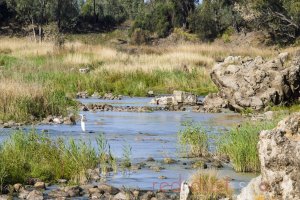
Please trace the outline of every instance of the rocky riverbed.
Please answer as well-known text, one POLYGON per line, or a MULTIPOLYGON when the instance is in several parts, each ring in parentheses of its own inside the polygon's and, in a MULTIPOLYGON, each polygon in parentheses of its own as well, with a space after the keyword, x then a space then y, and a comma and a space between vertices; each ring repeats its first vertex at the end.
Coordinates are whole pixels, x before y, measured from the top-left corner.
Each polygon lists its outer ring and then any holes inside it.
MULTIPOLYGON (((153 194, 166 195, 170 193, 162 194, 159 192, 161 187, 166 190, 174 189, 178 189, 179 182, 186 180, 195 172, 200 169, 211 168, 217 169, 220 177, 227 178, 234 189, 238 193, 245 184, 256 175, 250 174, 235 173, 229 163, 225 162, 219 162, 218 159, 213 157, 203 160, 184 158, 179 157, 178 153, 177 132, 185 127, 181 125, 186 121, 192 120, 197 123, 201 124, 206 131, 211 135, 217 135, 220 131, 233 124, 238 123, 241 119, 239 114, 214 114, 190 112, 189 110, 168 112, 161 110, 150 112, 120 112, 113 110, 106 112, 91 109, 89 112, 81 111, 80 113, 85 114, 87 119, 86 125, 87 129, 86 134, 81 131, 80 124, 53 123, 56 117, 48 117, 53 122, 38 125, 35 127, 38 132, 47 134, 53 138, 62 138, 66 140, 73 138, 76 140, 91 141, 91 146, 96 145, 95 140, 100 133, 104 134, 111 148, 112 153, 120 160, 123 155, 122 149, 124 144, 129 144, 132 148, 132 167, 125 173, 120 172, 115 174, 111 173, 106 177, 106 184, 113 186, 122 191, 123 185, 126 188, 132 188, 131 193, 136 190, 140 191, 139 197, 147 193, 153 198, 153 194), (173 187, 172 183, 176 183, 173 187)), ((107 100, 91 98, 87 99, 79 99, 82 104, 88 105, 109 104, 116 108, 141 107, 153 107, 160 110, 160 106, 148 104, 152 98, 129 98, 125 97, 121 100, 107 100)), ((41 193, 33 192, 33 194, 43 195, 44 198, 54 198, 55 193, 66 195, 65 186, 56 185, 46 186, 47 189, 41 193)), ((93 174, 93 180, 88 185, 92 184, 95 189, 102 181, 102 176, 93 174)), ((0 137, 0 141, 4 141, 9 135, 12 130, 3 128, 0 137)), ((92 198, 91 194, 87 191, 79 194, 78 198, 92 198)), ((162 199, 167 199, 178 198, 178 194, 174 193, 167 197, 162 196, 162 199)), ((23 126, 22 129, 26 130, 30 130, 32 126, 23 126)), ((33 186, 28 187, 29 192, 35 189, 33 186)), ((214 151, 214 145, 211 145, 209 150, 214 151)), ((75 187, 80 187, 84 190, 84 184, 75 187)), ((100 193, 96 192, 95 198, 100 193)))

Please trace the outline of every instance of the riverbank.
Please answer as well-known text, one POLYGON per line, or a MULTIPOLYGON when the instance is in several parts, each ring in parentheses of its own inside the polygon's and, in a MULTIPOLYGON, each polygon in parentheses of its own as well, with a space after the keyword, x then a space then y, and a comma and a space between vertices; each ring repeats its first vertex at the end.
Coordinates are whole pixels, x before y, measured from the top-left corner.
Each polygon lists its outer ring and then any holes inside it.
POLYGON ((0 120, 5 121, 13 120, 19 122, 24 122, 31 118, 44 118, 50 115, 66 115, 66 109, 73 106, 73 102, 66 100, 74 98, 79 91, 85 91, 90 95, 97 93, 101 95, 111 92, 115 95, 144 96, 148 95, 148 91, 152 91, 156 94, 166 94, 171 93, 175 90, 182 90, 202 95, 218 91, 210 78, 209 73, 213 64, 231 54, 249 56, 261 55, 265 57, 273 57, 274 51, 270 49, 251 48, 251 52, 245 48, 235 48, 228 51, 228 48, 212 44, 183 44, 148 46, 132 46, 128 44, 120 44, 108 43, 104 45, 98 44, 85 44, 79 40, 65 41, 61 46, 56 46, 54 42, 35 43, 25 38, 16 38, 0 37, 0 70, 2 98, 0 105, 0 120), (31 109, 38 101, 41 106, 31 109), (17 113, 13 115, 8 113, 17 113))

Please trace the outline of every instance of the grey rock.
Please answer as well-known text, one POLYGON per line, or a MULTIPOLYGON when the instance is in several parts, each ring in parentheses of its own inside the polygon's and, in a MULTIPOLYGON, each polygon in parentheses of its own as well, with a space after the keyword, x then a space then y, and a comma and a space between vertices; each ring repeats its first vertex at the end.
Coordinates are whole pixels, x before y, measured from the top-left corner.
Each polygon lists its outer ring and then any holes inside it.
POLYGON ((36 182, 34 185, 35 188, 38 189, 46 189, 46 186, 44 182, 36 182))
POLYGON ((8 200, 12 199, 12 197, 8 195, 0 195, 0 200, 8 200))
POLYGON ((69 194, 67 192, 60 190, 52 190, 49 194, 50 197, 57 198, 65 198, 69 197, 69 194))
POLYGON ((130 199, 130 195, 123 192, 120 192, 114 196, 113 199, 114 200, 125 200, 130 199))
POLYGON ((21 190, 18 196, 18 198, 22 199, 26 199, 30 192, 28 190, 22 189, 24 190, 21 190))
POLYGON ((299 182, 300 178, 300 135, 299 131, 300 123, 300 113, 295 113, 279 122, 276 128, 272 130, 264 131, 260 132, 260 139, 258 145, 259 153, 259 157, 261 164, 261 176, 251 181, 247 187, 243 189, 242 193, 238 196, 238 200, 250 200, 251 195, 262 195, 266 199, 287 200, 300 199, 300 186, 299 182))
POLYGON ((43 194, 42 192, 35 190, 34 190, 30 192, 27 197, 27 200, 43 200, 44 199, 43 194))
POLYGON ((264 61, 261 57, 257 57, 253 60, 250 60, 246 62, 241 62, 239 57, 228 57, 223 63, 219 63, 215 65, 211 73, 211 77, 213 81, 219 89, 218 93, 208 95, 204 101, 204 110, 208 112, 218 112, 225 108, 240 112, 246 109, 258 110, 262 110, 270 104, 278 105, 279 104, 283 104, 297 100, 300 96, 300 57, 295 56, 292 62, 287 66, 283 67, 282 60, 286 60, 288 55, 283 54, 279 57, 269 61, 264 61))
POLYGON ((23 187, 22 184, 18 183, 16 184, 14 184, 13 187, 15 192, 19 192, 23 187))
POLYGON ((112 186, 111 186, 107 184, 101 184, 99 185, 98 186, 99 191, 100 189, 100 193, 108 193, 112 195, 115 195, 121 191, 117 188, 112 186))

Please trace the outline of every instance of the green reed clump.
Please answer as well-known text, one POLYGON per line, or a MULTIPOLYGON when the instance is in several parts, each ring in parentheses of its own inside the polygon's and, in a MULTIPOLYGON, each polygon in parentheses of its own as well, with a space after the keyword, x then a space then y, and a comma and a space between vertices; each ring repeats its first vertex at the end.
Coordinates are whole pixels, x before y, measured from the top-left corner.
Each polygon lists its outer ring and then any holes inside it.
POLYGON ((51 182, 62 178, 75 181, 76 182, 80 179, 79 175, 86 172, 87 169, 96 167, 98 162, 98 156, 95 149, 92 148, 90 143, 87 143, 83 141, 76 142, 72 139, 67 142, 60 138, 55 140, 53 140, 48 136, 44 134, 38 134, 33 129, 30 133, 18 132, 14 132, 0 147, 0 180, 2 185, 18 183, 25 183, 30 178, 38 178, 42 180, 51 182))
POLYGON ((121 167, 123 170, 124 172, 126 169, 130 169, 130 168, 132 164, 131 160, 132 152, 132 147, 128 144, 124 144, 122 148, 123 150, 122 158, 121 167))
POLYGON ((231 129, 228 133, 224 133, 219 139, 217 147, 219 153, 224 155, 228 155, 232 164, 234 169, 238 172, 260 172, 260 163, 259 159, 257 146, 259 139, 259 133, 263 130, 267 130, 271 129, 275 127, 275 121, 263 121, 259 122, 257 121, 255 122, 247 122, 243 123, 237 127, 231 129))
POLYGON ((182 130, 178 132, 178 139, 180 147, 181 152, 187 156, 190 157, 197 157, 206 156, 208 153, 208 136, 207 134, 199 124, 196 124, 192 122, 186 122, 184 123, 185 129, 182 130))
POLYGON ((100 134, 96 139, 97 144, 98 148, 98 155, 99 163, 102 175, 106 176, 109 170, 112 169, 115 173, 117 170, 117 164, 116 159, 111 152, 110 146, 107 141, 104 135, 105 134, 100 134))

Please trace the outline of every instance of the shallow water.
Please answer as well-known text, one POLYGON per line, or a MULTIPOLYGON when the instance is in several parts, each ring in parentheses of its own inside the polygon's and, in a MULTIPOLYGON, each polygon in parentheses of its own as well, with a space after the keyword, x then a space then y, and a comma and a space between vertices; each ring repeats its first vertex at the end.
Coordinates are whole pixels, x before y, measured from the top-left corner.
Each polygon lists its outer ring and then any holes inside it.
MULTIPOLYGON (((35 127, 39 132, 47 129, 49 135, 54 138, 59 137, 79 139, 83 140, 90 141, 93 146, 96 145, 95 139, 99 134, 103 133, 111 147, 112 153, 121 159, 124 144, 132 146, 132 157, 133 163, 144 161, 151 156, 157 161, 161 161, 164 157, 171 157, 178 160, 177 132, 183 128, 182 123, 188 120, 192 120, 197 123, 199 123, 207 130, 209 134, 218 134, 223 130, 234 124, 238 123, 241 119, 240 115, 232 114, 216 114, 185 112, 172 112, 159 111, 150 113, 116 112, 84 112, 88 121, 86 123, 87 131, 92 133, 82 133, 79 123, 73 126, 63 125, 42 125, 35 127)), ((178 188, 181 182, 189 177, 196 170, 185 169, 184 160, 180 159, 180 163, 173 165, 163 165, 166 169, 156 172, 144 168, 136 172, 125 173, 121 173, 108 177, 108 183, 118 186, 123 186, 144 189, 171 189, 178 188), (167 179, 162 180, 157 177, 166 175, 167 179)), ((234 180, 230 182, 231 186, 238 192, 244 186, 256 175, 250 174, 239 174, 234 172, 230 166, 226 166, 218 172, 221 177, 227 176, 234 180)), ((118 106, 150 106, 149 102, 152 98, 126 98, 123 100, 108 101, 96 99, 79 99, 83 103, 106 103, 118 106)), ((7 138, 8 133, 3 132, 0 137, 0 142, 7 138)), ((213 140, 210 149, 214 150, 213 140)), ((26 127, 27 130, 32 127, 26 127)))

